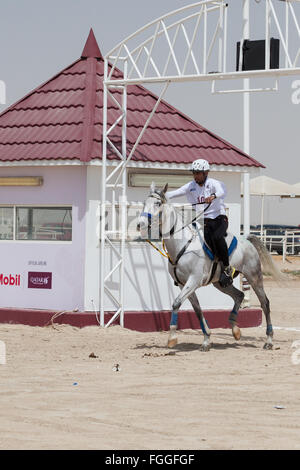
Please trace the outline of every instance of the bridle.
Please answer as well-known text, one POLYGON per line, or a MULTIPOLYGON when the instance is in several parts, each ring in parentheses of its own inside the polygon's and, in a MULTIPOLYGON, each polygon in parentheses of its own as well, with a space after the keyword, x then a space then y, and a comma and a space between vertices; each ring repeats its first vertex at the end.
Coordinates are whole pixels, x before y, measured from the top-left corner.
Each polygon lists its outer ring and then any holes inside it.
MULTIPOLYGON (((167 236, 171 237, 175 232, 175 228, 177 221, 177 214, 176 217, 175 222, 173 226, 170 230, 169 233, 165 233, 163 234, 161 230, 161 224, 162 212, 161 209, 158 215, 159 219, 159 234, 160 238, 167 237, 167 236)), ((156 192, 154 192, 147 197, 149 198, 153 198, 157 199, 160 203, 160 207, 166 200, 165 198, 161 193, 154 191, 156 192)), ((148 220, 148 232, 150 232, 153 215, 150 213, 144 211, 139 215, 146 217, 148 220)))
MULTIPOLYGON (((185 228, 194 223, 207 211, 211 204, 210 202, 205 209, 201 213, 196 215, 193 219, 179 229, 175 231, 175 227, 177 223, 177 214, 175 210, 175 221, 173 226, 168 233, 161 233, 161 224, 162 212, 160 211, 158 215, 159 219, 159 234, 160 238, 168 236, 170 237, 176 233, 180 232, 185 228)), ((160 206, 166 201, 165 197, 159 192, 155 191, 148 196, 148 198, 154 198, 160 201, 160 206)), ((140 214, 148 219, 148 232, 150 232, 153 215, 150 213, 144 211, 140 214)), ((201 205, 206 204, 202 202, 200 203, 192 204, 192 206, 201 205)))

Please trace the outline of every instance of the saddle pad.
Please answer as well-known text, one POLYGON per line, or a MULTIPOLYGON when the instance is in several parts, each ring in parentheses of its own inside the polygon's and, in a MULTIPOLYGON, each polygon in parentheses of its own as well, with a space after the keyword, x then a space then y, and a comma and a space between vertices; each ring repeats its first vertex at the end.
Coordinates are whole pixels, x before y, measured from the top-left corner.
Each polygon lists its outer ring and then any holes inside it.
MULTIPOLYGON (((233 252, 236 248, 238 243, 237 240, 237 239, 234 235, 228 249, 228 256, 230 257, 233 252)), ((215 257, 211 250, 204 241, 203 245, 203 249, 207 256, 213 261, 215 257)), ((227 244, 228 246, 228 243, 227 244)))

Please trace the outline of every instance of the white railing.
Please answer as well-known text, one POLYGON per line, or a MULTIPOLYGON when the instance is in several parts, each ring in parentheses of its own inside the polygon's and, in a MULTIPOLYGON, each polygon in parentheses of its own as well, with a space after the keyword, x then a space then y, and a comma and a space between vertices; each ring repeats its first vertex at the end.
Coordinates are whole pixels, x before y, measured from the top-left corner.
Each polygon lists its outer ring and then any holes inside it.
POLYGON ((300 255, 300 230, 286 230, 283 242, 283 260, 285 260, 287 254, 294 255, 292 256, 300 255))
POLYGON ((282 254, 283 258, 283 262, 285 260, 287 255, 300 256, 300 230, 287 230, 282 234, 276 235, 272 234, 268 234, 268 229, 264 229, 262 232, 260 229, 255 229, 250 231, 251 235, 256 235, 264 244, 271 253, 275 253, 282 254))

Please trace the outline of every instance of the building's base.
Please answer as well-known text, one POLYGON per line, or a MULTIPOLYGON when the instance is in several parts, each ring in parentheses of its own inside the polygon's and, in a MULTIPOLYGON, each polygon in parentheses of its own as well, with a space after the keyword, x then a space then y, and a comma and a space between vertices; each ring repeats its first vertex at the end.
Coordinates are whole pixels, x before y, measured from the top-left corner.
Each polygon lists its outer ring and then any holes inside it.
MULTIPOLYGON (((94 312, 64 312, 60 316, 58 312, 46 310, 26 309, 0 308, 0 323, 20 324, 34 326, 44 326, 51 325, 52 321, 59 324, 68 324, 80 328, 88 326, 95 326, 99 325, 99 313, 97 319, 94 312)), ((155 311, 151 312, 141 311, 134 311, 132 312, 126 312, 124 316, 124 327, 129 329, 143 332, 160 331, 165 331, 169 330, 171 311, 155 311)), ((258 308, 246 308, 239 311, 238 320, 238 325, 242 328, 256 327, 262 324, 262 311, 258 308)), ((230 314, 230 310, 223 310, 210 310, 204 311, 204 315, 210 328, 231 328, 228 319, 230 314)), ((200 329, 199 322, 194 312, 190 310, 188 311, 180 311, 178 317, 178 329, 200 329)), ((105 313, 105 324, 112 317, 112 313, 105 313)), ((120 324, 118 318, 113 324, 120 324)))

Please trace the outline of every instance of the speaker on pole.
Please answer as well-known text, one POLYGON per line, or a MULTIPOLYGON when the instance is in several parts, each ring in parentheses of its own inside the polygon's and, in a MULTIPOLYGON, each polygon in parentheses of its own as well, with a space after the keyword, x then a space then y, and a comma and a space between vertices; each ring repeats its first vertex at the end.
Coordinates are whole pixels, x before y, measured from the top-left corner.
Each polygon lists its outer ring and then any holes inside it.
MULTIPOLYGON (((261 70, 265 70, 265 40, 256 40, 252 41, 248 40, 243 40, 242 53, 241 55, 240 42, 237 43, 237 50, 236 71, 261 70)), ((270 41, 270 69, 279 69, 279 55, 280 43, 279 39, 271 38, 270 41)))

